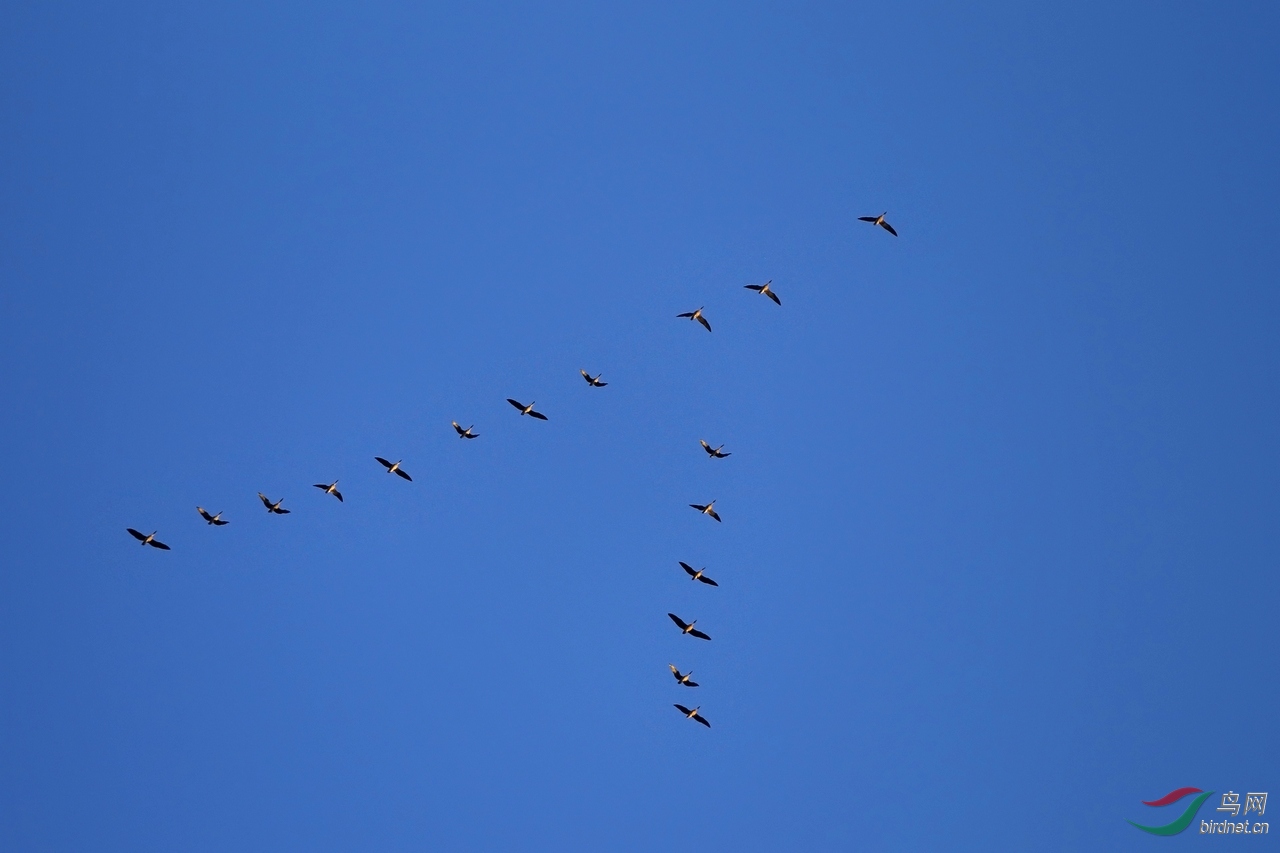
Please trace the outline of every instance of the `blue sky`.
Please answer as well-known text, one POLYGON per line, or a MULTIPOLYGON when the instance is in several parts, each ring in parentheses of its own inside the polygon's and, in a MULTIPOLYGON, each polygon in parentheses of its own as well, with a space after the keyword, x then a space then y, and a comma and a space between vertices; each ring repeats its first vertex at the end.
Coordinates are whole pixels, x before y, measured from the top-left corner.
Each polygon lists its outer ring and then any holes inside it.
POLYGON ((1178 787, 1263 792, 1277 785, 1277 445, 1278 15, 1271 5, 951 4, 365 5, 10 4, 0 28, 0 424, 6 552, 0 590, 0 842, 11 850, 655 850, 1134 850, 1197 843, 1145 836, 1124 821, 1156 821, 1141 803, 1178 787), (712 643, 679 636, 666 612, 698 619, 712 643), (158 530, 170 553, 138 547, 124 527, 158 530), (707 566, 719 588, 689 583, 676 560, 707 566), (681 719, 672 703, 701 704, 712 730, 681 719), (519 417, 504 398, 537 401, 547 423, 519 417), (414 482, 387 476, 372 456, 402 459, 414 482), (899 239, 856 220, 887 209, 899 239), (705 305, 713 334, 673 315, 705 305), (772 278, 781 308, 741 286, 772 278), (284 499, 290 516, 267 516, 256 492, 284 499), (676 686, 666 665, 695 670, 696 691, 676 686), (224 511, 230 526, 206 527, 194 506, 224 511), (722 525, 686 507, 716 498, 722 525), (340 477, 342 505, 310 487, 340 477), (478 441, 459 441, 449 422, 475 423, 478 441), (608 388, 587 388, 578 369, 603 372, 608 388), (734 454, 710 461, 700 437, 734 454))

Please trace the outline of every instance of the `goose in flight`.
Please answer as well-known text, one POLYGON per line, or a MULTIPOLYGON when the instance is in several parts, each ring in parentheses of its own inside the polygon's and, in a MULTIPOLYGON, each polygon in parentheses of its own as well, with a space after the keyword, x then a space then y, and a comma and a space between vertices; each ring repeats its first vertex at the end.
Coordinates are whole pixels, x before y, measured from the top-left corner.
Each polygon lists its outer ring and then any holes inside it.
POLYGON ((200 515, 209 525, 222 526, 228 524, 229 522, 221 519, 222 513, 211 514, 202 507, 197 506, 197 510, 200 515))
POLYGON ((715 500, 706 505, 689 504, 689 506, 696 509, 700 512, 713 518, 718 522, 721 522, 721 519, 714 509, 715 500))
POLYGON ((695 570, 688 564, 679 560, 679 564, 691 578, 691 580, 699 581, 705 584, 718 587, 718 583, 704 575, 705 568, 695 570))
POLYGON ((748 284, 743 287, 757 292, 773 300, 777 305, 781 305, 780 298, 769 288, 773 280, 770 280, 761 285, 748 284))
POLYGON ((128 533, 141 542, 143 546, 149 545, 155 548, 168 551, 171 550, 169 546, 161 542, 155 538, 157 532, 154 531, 148 535, 132 528, 127 528, 128 533))
POLYGON ((710 723, 703 717, 699 714, 700 706, 693 709, 689 709, 679 704, 673 706, 680 711, 686 718, 692 719, 700 723, 709 728, 711 727, 710 723))
POLYGON ((722 452, 723 444, 713 449, 705 440, 700 439, 700 443, 704 450, 713 458, 724 458, 731 455, 731 453, 722 452))
POLYGON ((374 456, 377 461, 386 468, 389 474, 395 474, 408 481, 412 481, 412 478, 404 471, 400 467, 400 460, 393 463, 381 457, 374 456))
POLYGON ((696 688, 699 684, 690 680, 691 679, 692 671, 683 674, 673 665, 669 664, 669 668, 678 683, 684 686, 696 688))
POLYGON ((673 613, 668 613, 669 618, 680 628, 683 634, 689 634, 695 637, 709 641, 711 638, 706 634, 698 630, 694 627, 697 620, 691 623, 686 623, 673 613))
POLYGON ((458 434, 460 438, 469 439, 475 439, 479 435, 472 432, 474 425, 468 427, 464 429, 455 421, 452 421, 452 426, 458 434))
POLYGON ((594 387, 605 387, 608 383, 600 381, 602 374, 599 374, 594 377, 590 376, 586 371, 580 369, 581 374, 588 384, 594 387))
POLYGON ((868 222, 881 227, 896 237, 897 233, 891 225, 885 220, 886 212, 876 216, 867 216, 859 217, 860 221, 868 222))
POLYGON ((329 484, 314 484, 315 488, 321 489, 324 493, 332 495, 337 498, 340 502, 343 502, 343 495, 336 489, 338 481, 336 480, 329 484))
POLYGON ((527 406, 513 399, 509 398, 506 400, 514 407, 520 410, 521 416, 527 415, 540 420, 548 420, 546 416, 538 412, 533 409, 534 401, 527 405, 527 406))
POLYGON ((278 514, 289 514, 291 510, 283 509, 281 506, 283 499, 272 503, 263 493, 259 492, 258 495, 269 513, 278 514))
POLYGON ((676 315, 679 318, 688 318, 693 321, 701 323, 705 327, 708 332, 712 331, 712 327, 702 314, 703 308, 699 307, 696 311, 683 313, 676 315))

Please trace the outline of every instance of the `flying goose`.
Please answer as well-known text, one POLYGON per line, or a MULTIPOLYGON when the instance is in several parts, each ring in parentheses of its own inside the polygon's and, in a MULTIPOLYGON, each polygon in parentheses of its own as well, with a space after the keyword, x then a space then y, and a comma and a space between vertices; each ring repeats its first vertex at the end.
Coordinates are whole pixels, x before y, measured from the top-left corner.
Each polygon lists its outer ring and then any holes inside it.
POLYGON ((710 332, 713 328, 702 314, 703 308, 699 307, 696 311, 683 313, 676 315, 679 318, 687 318, 700 323, 710 332))
POLYGON ((672 613, 668 613, 669 618, 680 628, 683 634, 689 634, 695 637, 709 641, 711 639, 707 634, 695 629, 696 621, 685 624, 679 617, 672 613))
POLYGON ((699 714, 700 706, 693 709, 689 709, 679 704, 673 706, 680 711, 686 718, 692 719, 700 723, 709 728, 711 727, 710 723, 703 717, 699 714))
POLYGON ((770 288, 772 281, 771 279, 762 285, 756 285, 750 284, 743 286, 747 289, 750 289, 770 298, 778 305, 781 305, 780 298, 770 288))
POLYGON ((688 687, 697 688, 699 684, 690 680, 692 671, 683 674, 673 665, 669 664, 669 668, 679 684, 688 687))
POLYGON ((386 468, 389 474, 395 474, 408 481, 412 481, 412 478, 404 471, 400 467, 400 460, 393 463, 381 457, 375 456, 375 459, 386 468))
POLYGON ((343 495, 336 489, 338 481, 336 480, 329 484, 314 484, 315 488, 321 489, 324 493, 333 495, 335 497, 341 502, 343 502, 343 495))
POLYGON ((455 421, 452 422, 453 427, 458 434, 460 438, 469 439, 475 439, 479 435, 472 432, 474 425, 468 427, 464 429, 455 421))
POLYGON ((715 500, 706 505, 689 504, 689 506, 696 509, 700 512, 713 518, 718 522, 721 522, 721 519, 714 509, 715 500))
POLYGON ((679 565, 689 574, 692 580, 700 581, 705 584, 718 587, 718 583, 704 575, 705 568, 695 570, 688 564, 679 560, 679 565))
POLYGON ((886 212, 878 216, 868 216, 858 217, 860 221, 868 222, 881 227, 896 237, 897 233, 894 229, 885 219, 886 212))
POLYGON ((263 493, 259 492, 258 495, 269 513, 278 514, 289 514, 290 511, 281 507, 283 499, 272 503, 263 493))
POLYGON ((157 532, 154 531, 148 535, 140 532, 132 528, 127 528, 128 533, 141 542, 143 546, 149 545, 155 548, 168 551, 171 550, 169 546, 161 542, 155 538, 157 532))
POLYGON ((713 449, 705 440, 700 439, 700 443, 704 450, 713 458, 724 458, 733 454, 722 452, 723 444, 713 449))
POLYGON ((508 398, 507 401, 520 411, 521 416, 528 415, 534 418, 546 421, 547 417, 533 409, 534 401, 526 406, 514 399, 508 398))
POLYGON ((228 524, 229 522, 221 519, 222 513, 211 514, 201 507, 197 505, 197 510, 200 515, 209 525, 222 526, 228 524))
POLYGON ((594 387, 605 387, 608 383, 600 381, 601 375, 603 374, 599 374, 594 377, 590 376, 586 371, 580 369, 581 374, 588 384, 594 387))

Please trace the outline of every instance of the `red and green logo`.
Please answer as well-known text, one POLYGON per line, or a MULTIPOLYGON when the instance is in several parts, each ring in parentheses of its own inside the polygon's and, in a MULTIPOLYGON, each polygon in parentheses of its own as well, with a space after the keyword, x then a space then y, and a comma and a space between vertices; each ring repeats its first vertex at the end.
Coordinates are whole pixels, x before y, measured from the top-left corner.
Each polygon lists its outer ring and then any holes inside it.
POLYGON ((1144 805, 1155 807, 1163 807, 1176 802, 1191 794, 1199 794, 1189 805, 1180 817, 1170 823, 1160 826, 1147 826, 1131 821, 1127 821, 1139 829, 1154 835, 1169 836, 1177 834, 1185 830, 1195 817, 1199 809, 1207 798, 1215 792, 1205 792, 1198 788, 1190 787, 1184 787, 1175 790, 1156 800, 1150 801, 1142 801, 1144 805))

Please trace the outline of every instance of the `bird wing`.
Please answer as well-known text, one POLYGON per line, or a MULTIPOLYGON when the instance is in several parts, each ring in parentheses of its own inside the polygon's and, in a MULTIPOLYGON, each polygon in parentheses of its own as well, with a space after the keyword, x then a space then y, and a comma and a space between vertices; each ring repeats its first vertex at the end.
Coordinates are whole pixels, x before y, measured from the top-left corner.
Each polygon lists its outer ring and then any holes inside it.
POLYGON ((465 430, 456 422, 452 422, 452 426, 459 435, 465 435, 465 430))
POLYGON ((680 566, 691 576, 696 575, 696 570, 683 561, 678 561, 680 566))
POLYGON ((219 519, 213 519, 212 522, 215 526, 223 526, 229 524, 229 522, 225 520, 219 519))
POLYGON ((709 728, 711 727, 709 722, 699 714, 693 714, 693 719, 698 722, 709 728))
POLYGON ((212 522, 214 520, 214 516, 210 514, 205 510, 201 507, 197 506, 197 510, 201 517, 208 521, 212 522))
POLYGON ((712 331, 712 327, 705 317, 699 316, 698 320, 709 332, 712 331))
POLYGON ((669 618, 682 630, 686 629, 689 626, 679 618, 679 617, 672 613, 668 613, 669 618))
POLYGON ((336 490, 334 490, 333 495, 341 502, 343 502, 343 497, 341 493, 336 490))
POLYGON ((530 411, 529 414, 531 417, 545 421, 549 419, 546 416, 538 412, 534 411, 530 411))
POLYGON ((706 505, 689 504, 690 507, 694 508, 700 512, 706 511, 706 505))
POLYGON ((722 522, 720 516, 713 510, 708 510, 707 514, 713 518, 718 522, 722 522))
POLYGON ((397 468, 395 471, 396 474, 401 477, 407 481, 412 481, 412 478, 406 472, 401 469, 397 468))
POLYGON ((330 485, 326 484, 313 484, 313 487, 323 490, 328 491, 330 485))
POLYGON ((522 410, 526 407, 516 400, 507 397, 507 402, 518 409, 522 410))
POLYGON ((882 221, 880 224, 883 228, 894 236, 898 236, 896 230, 888 223, 882 221))
POLYGON ((705 584, 719 587, 718 586, 718 583, 711 579, 704 576, 698 578, 698 580, 705 584))
POLYGON ((680 674, 677 668, 673 665, 669 664, 669 668, 675 678, 680 679, 680 674))
POLYGON ((596 387, 606 387, 609 383, 600 381, 598 376, 592 383, 596 387))
POLYGON ((692 712, 687 708, 679 704, 674 704, 674 707, 680 711, 683 715, 689 716, 692 712))
POLYGON ((159 549, 168 551, 171 550, 169 546, 163 543, 153 539, 148 544, 153 547, 159 549))
POLYGON ((778 305, 780 306, 781 302, 778 296, 771 290, 765 294, 770 298, 778 305))
POLYGON ((687 680, 681 682, 684 686, 689 687, 693 687, 695 688, 700 686, 698 683, 687 680))
POLYGON ((676 314, 677 318, 692 318, 695 312, 688 312, 682 313, 677 315, 676 314))
POLYGON ((146 541, 146 535, 132 528, 127 528, 127 532, 131 534, 135 538, 141 541, 146 541))
POLYGON ((717 457, 722 458, 729 456, 733 454, 727 452, 723 452, 717 449, 716 453, 717 457))
POLYGON ((381 457, 375 456, 375 460, 381 464, 388 469, 391 469, 394 463, 392 463, 385 459, 381 457))
POLYGON ((281 508, 277 508, 272 511, 278 514, 290 514, 291 511, 286 509, 281 508))
POLYGON ((711 640, 710 636, 697 629, 690 630, 691 635, 698 638, 710 641, 711 640))
POLYGON ((879 217, 874 217, 862 216, 857 218, 861 221, 875 223, 879 217))
POLYGON ((580 373, 587 382, 590 383, 592 382, 590 375, 584 370, 580 369, 580 373))
POLYGON ((267 509, 271 509, 271 501, 262 492, 258 492, 258 499, 262 501, 263 505, 265 505, 267 509))
POLYGON ((763 285, 754 285, 751 284, 743 286, 747 289, 750 289, 754 291, 759 292, 763 289, 763 285))

